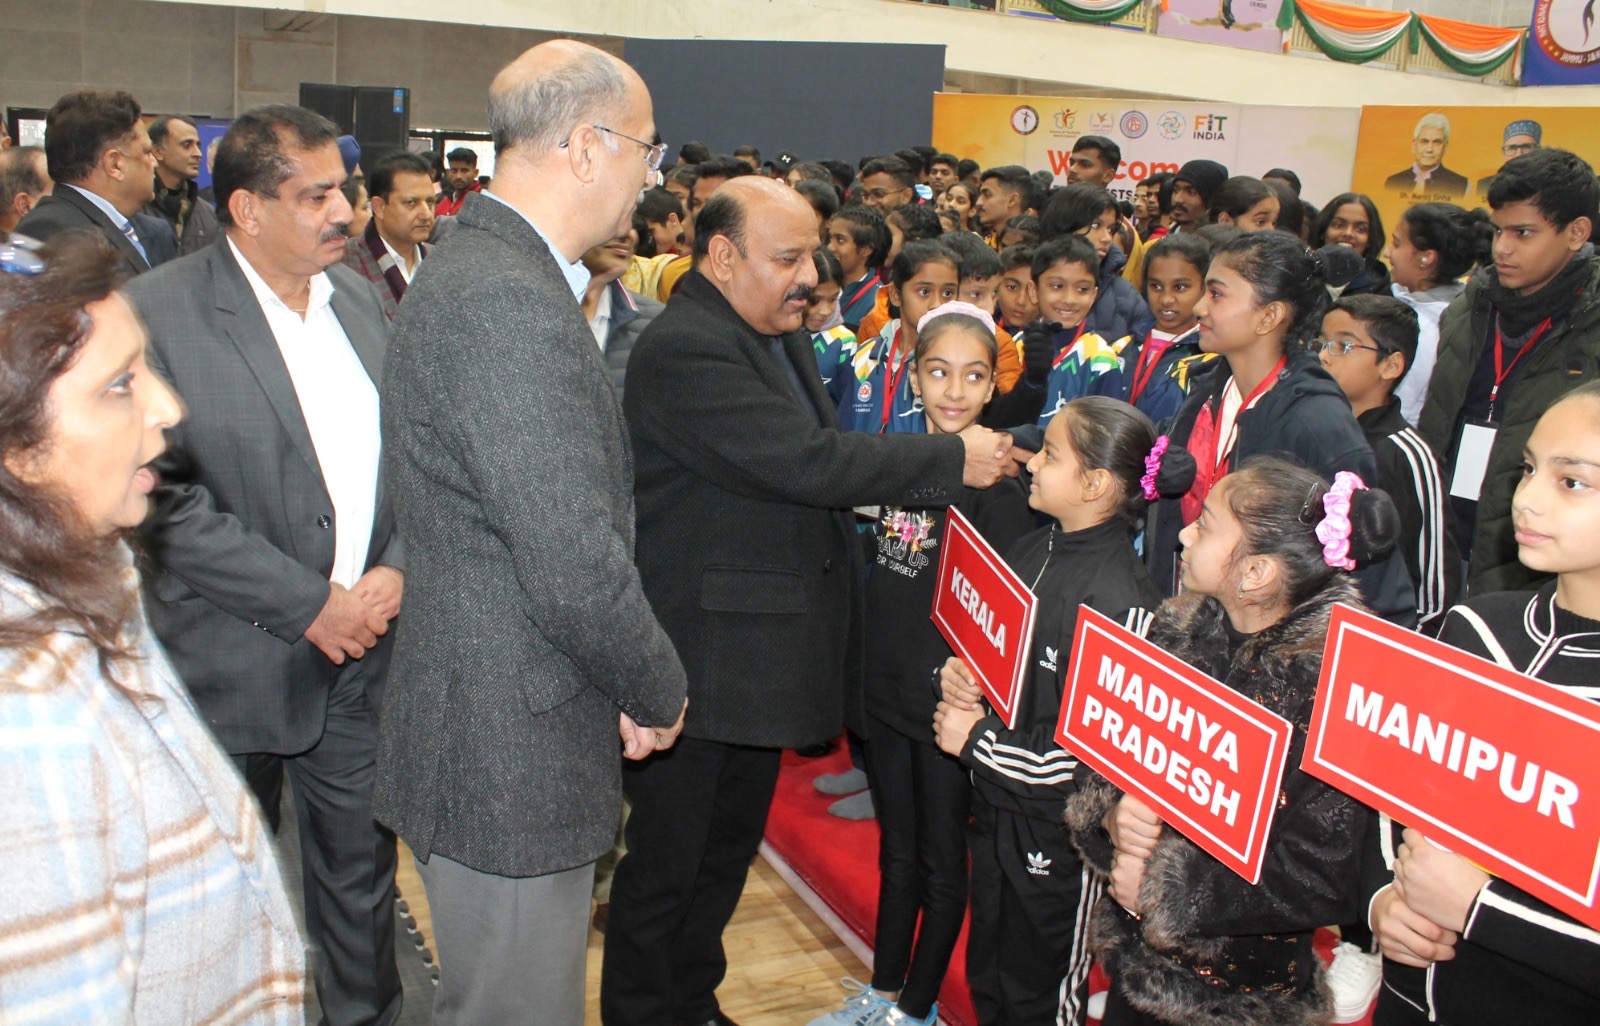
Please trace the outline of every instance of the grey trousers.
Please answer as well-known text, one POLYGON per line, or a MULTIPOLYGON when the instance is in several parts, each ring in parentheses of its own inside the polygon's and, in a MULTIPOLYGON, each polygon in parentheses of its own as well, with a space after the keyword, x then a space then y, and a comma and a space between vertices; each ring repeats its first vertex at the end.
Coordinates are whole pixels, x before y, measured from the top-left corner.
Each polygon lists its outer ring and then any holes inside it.
POLYGON ((587 934, 594 864, 543 876, 515 878, 488 875, 434 853, 426 863, 416 860, 432 915, 440 974, 432 1006, 433 1026, 583 1026, 585 998, 587 934))

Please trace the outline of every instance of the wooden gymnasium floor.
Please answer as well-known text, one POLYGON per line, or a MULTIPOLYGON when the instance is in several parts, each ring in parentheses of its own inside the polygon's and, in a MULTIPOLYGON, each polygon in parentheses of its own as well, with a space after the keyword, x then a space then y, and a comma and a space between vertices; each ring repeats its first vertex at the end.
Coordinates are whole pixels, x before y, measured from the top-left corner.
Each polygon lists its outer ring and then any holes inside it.
MULTIPOLYGON (((743 1026, 794 1026, 838 1005, 845 995, 837 981, 846 975, 865 981, 871 974, 760 856, 754 862, 740 904, 725 935, 725 944, 731 955, 728 976, 718 993, 724 1013, 743 1026)), ((402 843, 396 882, 430 948, 434 950, 430 912, 410 853, 402 843)), ((591 929, 589 937, 585 1026, 599 1026, 598 993, 603 937, 591 929)), ((448 965, 441 962, 441 971, 448 972, 448 965)))

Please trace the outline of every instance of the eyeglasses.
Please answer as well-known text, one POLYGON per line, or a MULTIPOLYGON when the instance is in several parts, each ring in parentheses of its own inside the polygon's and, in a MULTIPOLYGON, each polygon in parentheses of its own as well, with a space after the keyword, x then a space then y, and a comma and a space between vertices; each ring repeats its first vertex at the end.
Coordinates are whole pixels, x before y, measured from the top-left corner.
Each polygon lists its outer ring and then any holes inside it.
MULTIPOLYGON (((621 132, 604 125, 595 124, 591 126, 597 131, 604 132, 635 143, 639 145, 645 149, 645 161, 652 171, 659 172, 667 150, 669 146, 664 142, 654 144, 621 132)), ((571 138, 560 143, 560 148, 567 148, 571 138)))
POLYGON ((12 273, 32 276, 43 273, 46 268, 45 260, 36 253, 42 244, 29 237, 20 235, 15 235, 0 243, 0 272, 12 273))
POLYGON ((1351 341, 1340 339, 1319 339, 1310 343, 1311 351, 1318 353, 1326 353, 1335 357, 1345 356, 1356 350, 1367 350, 1382 355, 1382 350, 1376 346, 1370 346, 1351 341))
POLYGON ((906 187, 892 189, 874 188, 862 190, 864 196, 869 199, 874 200, 882 200, 889 196, 908 191, 906 187))

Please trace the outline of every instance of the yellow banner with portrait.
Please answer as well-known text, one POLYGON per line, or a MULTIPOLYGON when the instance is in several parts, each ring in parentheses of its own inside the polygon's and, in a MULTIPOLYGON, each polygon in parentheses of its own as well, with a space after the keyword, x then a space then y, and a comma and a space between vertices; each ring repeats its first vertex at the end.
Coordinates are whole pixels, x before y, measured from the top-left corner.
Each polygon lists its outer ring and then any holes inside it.
POLYGON ((1363 108, 1352 180, 1354 191, 1367 194, 1376 202, 1386 227, 1391 229, 1405 208, 1421 202, 1444 201, 1467 207, 1488 206, 1486 196, 1490 181, 1503 162, 1540 146, 1571 150, 1594 166, 1600 166, 1600 134, 1595 133, 1596 113, 1591 107, 1477 107, 1369 106, 1363 108))

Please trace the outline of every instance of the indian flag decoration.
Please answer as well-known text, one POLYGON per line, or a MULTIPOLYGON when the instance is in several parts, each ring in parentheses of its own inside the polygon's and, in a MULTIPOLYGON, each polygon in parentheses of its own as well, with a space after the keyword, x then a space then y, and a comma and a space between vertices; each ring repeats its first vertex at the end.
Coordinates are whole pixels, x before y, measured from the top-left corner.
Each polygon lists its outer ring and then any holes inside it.
POLYGON ((1319 50, 1333 60, 1350 63, 1366 63, 1379 57, 1392 48, 1410 28, 1413 16, 1407 11, 1394 12, 1355 7, 1312 0, 1284 0, 1277 27, 1287 32, 1298 22, 1319 50))
POLYGON ((1288 32, 1297 21, 1319 51, 1332 59, 1350 63, 1367 63, 1385 54, 1405 37, 1408 52, 1416 54, 1425 43, 1446 67, 1463 75, 1487 76, 1516 55, 1526 35, 1526 29, 1489 26, 1401 11, 1383 11, 1313 0, 1284 0, 1277 27, 1288 32))
POLYGON ((1051 14, 1063 20, 1094 23, 1106 23, 1116 21, 1144 5, 1145 0, 1035 0, 1039 5, 1051 14))
POLYGON ((1414 16, 1410 52, 1418 53, 1418 41, 1425 43, 1444 64, 1457 73, 1479 77, 1490 74, 1517 54, 1526 34, 1526 29, 1495 27, 1418 14, 1414 16))

